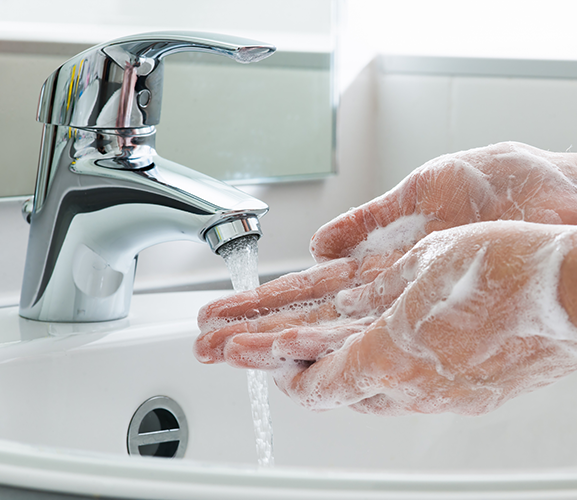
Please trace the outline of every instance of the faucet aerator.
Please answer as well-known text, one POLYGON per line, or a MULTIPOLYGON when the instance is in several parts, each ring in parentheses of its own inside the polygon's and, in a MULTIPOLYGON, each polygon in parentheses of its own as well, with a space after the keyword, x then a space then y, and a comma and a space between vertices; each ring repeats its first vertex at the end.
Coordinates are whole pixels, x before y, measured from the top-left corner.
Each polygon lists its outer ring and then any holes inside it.
POLYGON ((206 241, 209 245, 213 252, 218 254, 221 247, 226 244, 240 237, 251 235, 256 235, 259 239, 262 234, 259 221, 257 217, 246 217, 223 222, 212 227, 207 230, 204 236, 206 241))

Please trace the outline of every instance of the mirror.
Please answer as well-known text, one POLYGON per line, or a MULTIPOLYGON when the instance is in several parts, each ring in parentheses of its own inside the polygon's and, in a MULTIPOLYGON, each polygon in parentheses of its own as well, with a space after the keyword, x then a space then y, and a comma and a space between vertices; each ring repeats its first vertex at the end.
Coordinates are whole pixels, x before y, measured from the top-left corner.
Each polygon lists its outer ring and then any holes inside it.
POLYGON ((10 3, 0 22, 0 66, 0 146, 3 152, 0 168, 0 197, 33 194, 42 126, 34 120, 42 82, 61 64, 75 54, 95 44, 129 34, 163 30, 211 31, 252 38, 277 45, 277 52, 268 59, 255 64, 241 65, 224 58, 198 53, 177 54, 166 59, 162 117, 157 129, 157 150, 162 156, 220 179, 236 183, 273 182, 320 178, 334 173, 335 125, 337 94, 335 82, 335 50, 338 0, 244 0, 164 0, 162 10, 154 0, 140 0, 138 10, 130 0, 109 0, 97 13, 87 4, 76 4, 73 18, 62 18, 69 5, 63 0, 10 3))
POLYGON ((260 181, 300 179, 325 175, 333 171, 334 121, 334 100, 332 96, 331 69, 332 57, 330 53, 315 52, 305 53, 280 50, 269 58, 255 64, 241 65, 228 59, 197 53, 183 53, 166 59, 162 120, 158 126, 157 149, 161 155, 217 178, 237 183, 260 181))

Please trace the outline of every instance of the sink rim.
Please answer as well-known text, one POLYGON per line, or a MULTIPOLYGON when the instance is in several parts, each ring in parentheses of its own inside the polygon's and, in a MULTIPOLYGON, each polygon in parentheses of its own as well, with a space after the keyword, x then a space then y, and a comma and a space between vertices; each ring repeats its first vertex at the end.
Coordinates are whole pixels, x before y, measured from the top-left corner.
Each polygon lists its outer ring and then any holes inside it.
POLYGON ((577 469, 479 473, 465 473, 365 472, 334 469, 279 467, 263 468, 235 465, 181 461, 144 457, 120 457, 108 454, 34 446, 0 439, 0 484, 19 488, 86 495, 173 500, 185 498, 236 498, 240 499, 301 498, 325 499, 328 492, 342 499, 358 499, 360 495, 369 493, 372 498, 391 498, 399 494, 412 494, 410 498, 435 498, 444 493, 472 494, 477 499, 480 492, 485 492, 492 498, 508 498, 508 494, 521 491, 531 491, 531 498, 550 498, 552 491, 577 492, 577 469))

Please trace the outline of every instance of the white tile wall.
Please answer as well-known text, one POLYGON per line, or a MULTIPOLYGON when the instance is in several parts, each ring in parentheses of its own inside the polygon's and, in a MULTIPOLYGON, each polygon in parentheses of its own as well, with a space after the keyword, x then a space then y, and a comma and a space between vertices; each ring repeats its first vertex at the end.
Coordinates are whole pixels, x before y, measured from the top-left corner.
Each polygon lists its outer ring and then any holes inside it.
POLYGON ((212 55, 202 60, 194 53, 179 55, 165 62, 165 71, 161 122, 158 126, 156 146, 160 155, 220 179, 240 181, 286 175, 322 175, 332 171, 331 152, 333 134, 332 107, 329 55, 276 54, 278 62, 274 65, 266 62, 252 65, 243 65, 218 61, 212 55))
POLYGON ((450 147, 449 123, 450 119, 451 78, 444 76, 390 74, 379 74, 377 80, 378 109, 377 128, 377 144, 380 162, 380 185, 383 192, 394 186, 412 170, 428 160, 446 152, 450 147))
MULTIPOLYGON (((428 160, 445 153, 463 150, 509 140, 524 142, 540 148, 555 151, 577 150, 577 79, 566 78, 487 76, 448 74, 389 73, 380 65, 381 70, 377 76, 378 112, 378 151, 381 172, 380 179, 382 192, 390 189, 413 170, 428 160)), ((473 60, 468 62, 468 72, 474 72, 475 64, 483 64, 473 60)), ((534 62, 537 74, 541 62, 534 62)))
POLYGON ((451 139, 450 149, 474 147, 505 140, 514 140, 529 143, 539 148, 557 151, 565 151, 573 146, 577 152, 577 80, 564 79, 528 78, 454 77, 452 84, 449 131, 451 139))

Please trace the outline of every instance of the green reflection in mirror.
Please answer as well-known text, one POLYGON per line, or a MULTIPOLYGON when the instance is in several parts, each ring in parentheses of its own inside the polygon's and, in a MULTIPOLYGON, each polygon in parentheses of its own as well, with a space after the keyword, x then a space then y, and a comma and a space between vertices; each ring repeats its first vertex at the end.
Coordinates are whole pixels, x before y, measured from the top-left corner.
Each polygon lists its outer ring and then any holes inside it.
POLYGON ((260 181, 273 181, 323 177, 333 171, 335 101, 333 79, 333 52, 301 52, 280 50, 267 60, 251 65, 242 66, 226 59, 198 53, 181 54, 166 61, 162 122, 158 125, 157 149, 161 155, 215 177, 237 183, 260 181))

